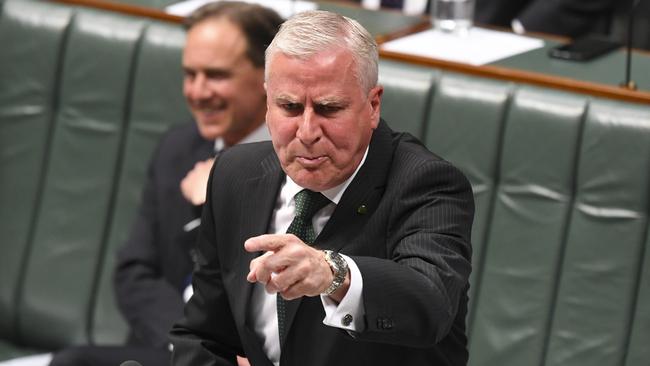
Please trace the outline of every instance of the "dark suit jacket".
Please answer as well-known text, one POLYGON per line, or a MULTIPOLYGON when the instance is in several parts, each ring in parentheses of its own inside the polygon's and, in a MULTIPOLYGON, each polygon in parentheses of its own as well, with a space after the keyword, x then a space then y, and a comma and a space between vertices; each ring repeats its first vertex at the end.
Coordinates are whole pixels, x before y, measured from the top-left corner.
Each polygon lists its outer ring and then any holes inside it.
MULTIPOLYGON (((395 134, 382 121, 373 135, 366 161, 343 195, 330 219, 316 240, 314 246, 337 250, 352 257, 362 272, 366 330, 353 336, 342 330, 322 325, 324 311, 319 297, 306 297, 290 302, 287 311, 288 331, 280 362, 281 366, 384 365, 465 365, 468 357, 465 332, 468 280, 471 268, 470 230, 473 217, 473 200, 470 186, 466 179, 456 168, 432 154, 410 135, 395 134), (358 210, 364 204, 368 211, 358 210)), ((245 354, 254 366, 271 365, 252 326, 249 314, 253 286, 246 281, 250 261, 260 253, 247 253, 242 246, 246 238, 266 233, 284 176, 271 144, 267 142, 232 148, 219 157, 213 168, 198 244, 199 269, 194 275, 194 295, 185 308, 185 318, 172 329, 173 365, 233 365, 236 352, 245 354)))
POLYGON ((130 325, 129 345, 166 349, 169 342, 168 333, 173 323, 181 316, 184 303, 182 297, 183 283, 192 270, 193 265, 189 252, 196 239, 196 233, 185 233, 182 227, 198 215, 194 207, 183 198, 179 188, 180 182, 196 162, 207 159, 213 155, 214 142, 203 140, 194 122, 173 127, 162 139, 150 163, 141 203, 127 242, 119 251, 114 281, 119 308, 130 325))
POLYGON ((512 20, 516 18, 521 21, 526 31, 539 32, 563 35, 573 37, 592 32, 605 32, 616 0, 476 0, 475 7, 475 21, 480 24, 488 24, 506 27, 510 28, 512 20))

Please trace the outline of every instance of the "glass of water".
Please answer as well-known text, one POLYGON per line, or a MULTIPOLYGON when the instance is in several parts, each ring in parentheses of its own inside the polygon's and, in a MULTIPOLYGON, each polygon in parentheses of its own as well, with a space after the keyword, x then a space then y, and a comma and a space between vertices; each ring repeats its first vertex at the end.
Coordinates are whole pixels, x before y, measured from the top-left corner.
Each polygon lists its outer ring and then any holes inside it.
POLYGON ((432 0, 431 12, 432 20, 434 29, 447 33, 451 33, 455 34, 464 35, 468 34, 473 22, 474 4, 474 0, 432 0))

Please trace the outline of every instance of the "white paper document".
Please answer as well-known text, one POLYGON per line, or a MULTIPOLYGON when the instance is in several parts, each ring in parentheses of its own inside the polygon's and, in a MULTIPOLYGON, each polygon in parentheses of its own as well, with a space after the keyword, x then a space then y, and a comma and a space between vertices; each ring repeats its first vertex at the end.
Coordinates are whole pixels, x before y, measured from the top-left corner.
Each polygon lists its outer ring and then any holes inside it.
POLYGON ((52 358, 52 353, 46 353, 44 354, 38 354, 29 356, 25 356, 12 359, 6 361, 0 362, 0 366, 47 366, 50 362, 52 358))
MULTIPOLYGON (((314 3, 309 1, 295 0, 241 0, 250 3, 254 3, 273 9, 282 17, 286 19, 297 13, 310 10, 315 10, 318 6, 314 3)), ((164 8, 166 12, 174 15, 183 16, 183 17, 188 15, 193 11, 203 5, 210 2, 216 2, 221 0, 188 0, 172 4, 164 8)))
POLYGON ((458 35, 446 33, 436 30, 428 30, 391 41, 380 45, 382 49, 395 52, 469 64, 479 66, 545 46, 543 40, 509 33, 474 27, 465 35, 458 35))

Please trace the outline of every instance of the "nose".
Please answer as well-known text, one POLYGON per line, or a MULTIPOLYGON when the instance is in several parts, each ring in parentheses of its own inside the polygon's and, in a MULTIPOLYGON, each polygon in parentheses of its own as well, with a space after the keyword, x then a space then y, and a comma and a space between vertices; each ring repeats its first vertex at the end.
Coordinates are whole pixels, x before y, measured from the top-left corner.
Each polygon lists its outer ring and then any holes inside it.
POLYGON ((201 100, 206 99, 210 97, 210 91, 207 85, 207 79, 203 73, 197 73, 192 79, 186 80, 187 93, 190 98, 196 100, 201 100))
POLYGON ((296 133, 296 137, 305 145, 311 145, 317 142, 321 138, 322 132, 318 118, 315 114, 312 108, 305 108, 301 119, 298 124, 298 128, 296 133))

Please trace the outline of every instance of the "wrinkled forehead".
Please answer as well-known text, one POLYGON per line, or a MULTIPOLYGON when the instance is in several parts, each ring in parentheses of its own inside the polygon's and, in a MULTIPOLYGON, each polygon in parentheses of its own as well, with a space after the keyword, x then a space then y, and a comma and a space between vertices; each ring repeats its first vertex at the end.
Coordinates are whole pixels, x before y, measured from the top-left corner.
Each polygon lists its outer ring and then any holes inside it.
POLYGON ((308 58, 290 56, 283 54, 276 54, 267 65, 267 76, 266 83, 267 93, 272 99, 281 98, 286 101, 301 102, 311 101, 320 104, 339 104, 345 101, 365 94, 360 82, 355 72, 355 62, 349 54, 333 52, 323 52, 308 58))
POLYGON ((354 56, 349 50, 339 47, 334 47, 311 55, 296 55, 277 52, 270 55, 265 72, 265 79, 267 87, 278 84, 285 83, 289 81, 302 84, 309 84, 314 87, 320 84, 328 84, 345 83, 347 88, 354 85, 360 88, 361 84, 358 71, 358 65, 354 56))

